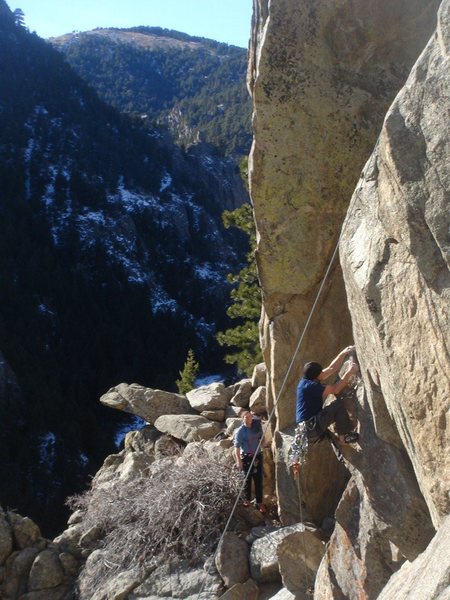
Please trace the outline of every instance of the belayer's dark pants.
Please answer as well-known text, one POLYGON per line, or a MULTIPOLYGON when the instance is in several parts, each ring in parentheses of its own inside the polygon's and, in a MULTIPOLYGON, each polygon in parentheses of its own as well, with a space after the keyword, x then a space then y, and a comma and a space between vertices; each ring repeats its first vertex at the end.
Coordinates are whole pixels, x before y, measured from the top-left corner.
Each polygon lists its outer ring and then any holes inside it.
POLYGON ((261 452, 256 457, 250 473, 249 472, 250 466, 254 456, 249 454, 244 454, 242 458, 243 466, 243 470, 246 476, 245 494, 248 501, 251 500, 252 479, 254 482, 256 503, 261 505, 263 498, 263 457, 261 452))

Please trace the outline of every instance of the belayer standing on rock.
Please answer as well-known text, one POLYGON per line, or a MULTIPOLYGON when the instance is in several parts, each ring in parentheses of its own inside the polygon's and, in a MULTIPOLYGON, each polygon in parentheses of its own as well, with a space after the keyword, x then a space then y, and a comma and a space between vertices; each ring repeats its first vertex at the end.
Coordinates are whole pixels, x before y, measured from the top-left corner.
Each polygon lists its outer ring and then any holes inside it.
POLYGON ((337 395, 347 386, 351 378, 358 370, 358 365, 352 361, 340 380, 331 385, 325 385, 321 382, 339 371, 347 356, 354 351, 354 346, 348 346, 341 351, 324 370, 318 362, 309 362, 304 365, 303 376, 300 380, 297 387, 296 416, 297 425, 294 443, 291 452, 291 461, 294 466, 294 470, 306 453, 307 447, 322 439, 327 435, 329 426, 334 423, 339 442, 349 444, 356 442, 359 436, 357 432, 353 430, 353 425, 342 399, 336 399, 323 408, 324 401, 330 394, 337 395))
POLYGON ((234 440, 236 463, 239 470, 243 470, 246 476, 245 495, 244 506, 249 506, 251 499, 251 495, 252 479, 254 482, 256 503, 259 511, 265 514, 266 510, 263 501, 263 458, 260 445, 260 441, 263 435, 261 420, 248 411, 245 411, 242 415, 242 425, 237 429, 234 440))

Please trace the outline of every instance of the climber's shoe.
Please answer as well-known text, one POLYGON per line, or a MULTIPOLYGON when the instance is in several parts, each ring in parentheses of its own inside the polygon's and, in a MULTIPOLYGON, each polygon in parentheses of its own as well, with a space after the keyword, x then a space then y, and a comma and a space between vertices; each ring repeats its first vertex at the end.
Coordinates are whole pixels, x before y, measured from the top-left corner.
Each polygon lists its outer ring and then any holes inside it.
POLYGON ((246 507, 247 507, 251 504, 250 503, 248 500, 244 500, 243 502, 243 506, 246 507))
POLYGON ((343 435, 344 436, 340 436, 340 441, 345 444, 352 444, 357 442, 359 438, 359 436, 358 432, 354 431, 343 435))
POLYGON ((264 504, 263 503, 259 503, 261 504, 258 504, 258 508, 259 512, 261 512, 263 514, 267 513, 266 512, 266 508, 264 504))

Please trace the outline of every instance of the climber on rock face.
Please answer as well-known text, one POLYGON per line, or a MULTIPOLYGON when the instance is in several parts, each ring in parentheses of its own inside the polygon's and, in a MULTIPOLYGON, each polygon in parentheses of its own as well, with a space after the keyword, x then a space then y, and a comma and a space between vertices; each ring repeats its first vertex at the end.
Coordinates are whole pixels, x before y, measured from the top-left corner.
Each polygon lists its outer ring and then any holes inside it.
POLYGON ((357 432, 353 430, 353 425, 346 409, 343 404, 342 399, 336 399, 323 408, 323 403, 329 394, 337 395, 347 386, 351 378, 358 370, 357 364, 352 361, 340 380, 332 385, 325 385, 321 382, 339 371, 347 356, 354 351, 354 346, 348 346, 341 351, 324 370, 318 362, 309 362, 304 365, 303 375, 298 384, 297 391, 296 414, 297 429, 301 431, 306 438, 309 446, 320 440, 325 436, 329 426, 334 423, 339 442, 349 444, 356 442, 359 436, 357 432))

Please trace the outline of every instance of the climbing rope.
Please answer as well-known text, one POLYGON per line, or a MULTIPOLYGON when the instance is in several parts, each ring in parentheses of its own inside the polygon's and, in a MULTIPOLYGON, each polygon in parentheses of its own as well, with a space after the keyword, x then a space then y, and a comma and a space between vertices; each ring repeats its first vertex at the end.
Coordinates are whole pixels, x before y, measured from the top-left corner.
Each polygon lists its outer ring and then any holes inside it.
MULTIPOLYGON (((294 365, 297 356, 302 344, 308 328, 313 316, 326 281, 328 277, 337 254, 342 233, 342 229, 339 237, 318 291, 314 302, 300 336, 298 342, 288 366, 287 370, 267 421, 263 430, 263 434, 259 442, 249 468, 244 479, 227 521, 223 530, 210 564, 215 564, 217 553, 231 522, 245 487, 247 480, 251 473, 254 463, 261 448, 262 441, 267 430, 275 413, 275 410, 282 395, 288 379, 294 365)), ((300 521, 303 525, 302 504, 301 499, 300 482, 299 477, 297 477, 298 485, 297 483, 299 497, 300 515, 300 521)), ((196 599, 199 600, 204 589, 207 574, 206 572, 202 585, 196 599)))

